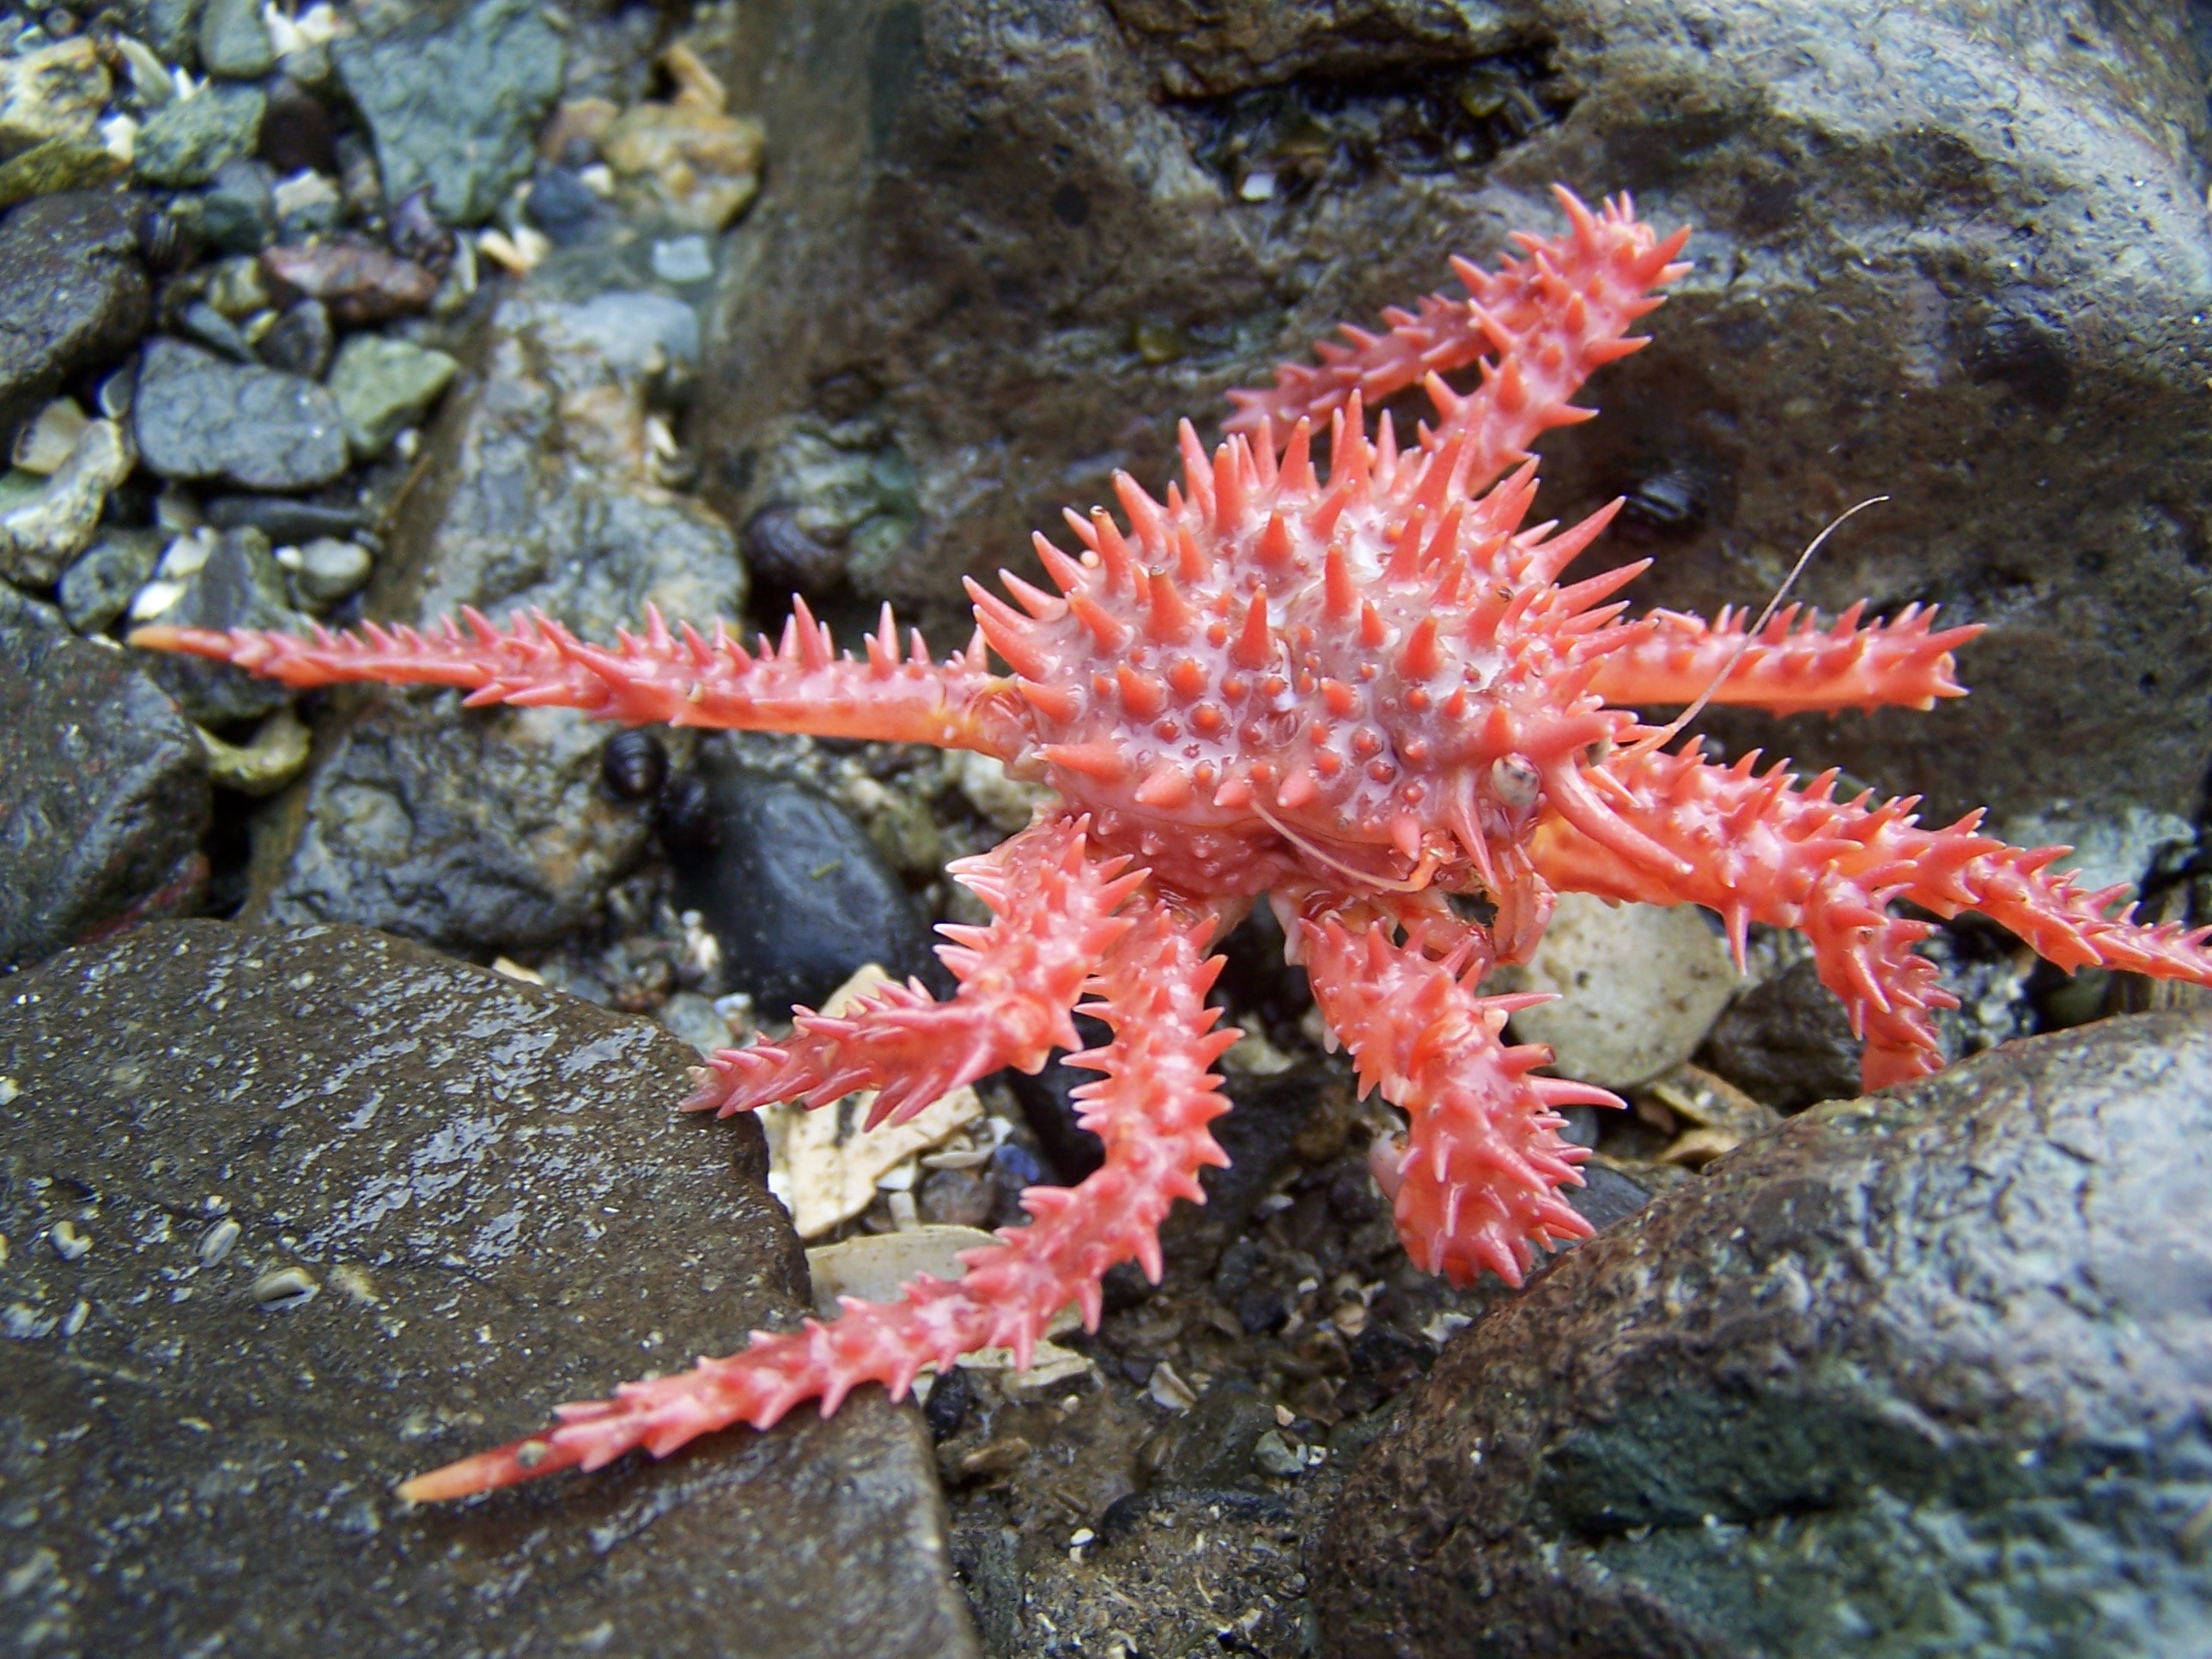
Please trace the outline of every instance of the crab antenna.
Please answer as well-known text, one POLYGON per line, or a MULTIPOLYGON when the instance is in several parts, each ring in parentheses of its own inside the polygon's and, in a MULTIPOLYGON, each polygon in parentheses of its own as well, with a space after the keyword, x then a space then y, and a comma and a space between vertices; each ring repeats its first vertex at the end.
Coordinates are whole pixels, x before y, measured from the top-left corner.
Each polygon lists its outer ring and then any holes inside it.
POLYGON ((1694 702, 1666 726, 1638 741, 1621 753, 1623 760, 1632 760, 1670 742, 1699 714, 1723 684, 1774 615, 1789 592, 1823 544, 1843 524, 1864 509, 1892 499, 1885 495, 1864 499, 1834 518, 1809 542, 1751 628, 1747 630, 1728 659, 1694 702))

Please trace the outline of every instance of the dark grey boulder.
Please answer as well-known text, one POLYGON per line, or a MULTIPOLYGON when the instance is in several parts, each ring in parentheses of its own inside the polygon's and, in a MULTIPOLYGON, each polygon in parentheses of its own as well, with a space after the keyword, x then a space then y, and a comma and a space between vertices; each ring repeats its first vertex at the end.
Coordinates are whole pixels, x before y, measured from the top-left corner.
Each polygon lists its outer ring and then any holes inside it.
POLYGON ((1938 815, 1985 804, 2022 834, 2111 839, 2099 868, 2139 878, 2164 836, 2187 833, 2212 753, 2212 541, 2197 486, 2212 459, 2203 324, 2212 310, 2212 228, 2203 208, 2207 69, 2180 4, 2102 9, 2023 0, 1995 27, 1981 4, 1718 0, 1696 15, 1632 0, 1509 0, 1478 6, 1325 0, 1123 0, 1086 9, 1030 0, 776 0, 746 14, 757 55, 733 66, 736 102, 780 131, 836 137, 778 149, 760 206, 732 234, 695 430, 708 495, 735 524, 794 527, 841 556, 857 599, 891 597, 964 631, 957 575, 1025 567, 1029 532, 1060 532, 1060 507, 1109 501, 1113 467, 1164 483, 1177 415, 1213 426, 1224 387, 1256 383, 1328 330, 1449 284, 1448 253, 1493 261, 1513 228, 1559 228, 1553 179, 1594 197, 1626 188, 1660 225, 1692 224, 1696 270, 1651 324, 1656 343, 1591 386, 1603 420, 1547 436, 1546 517, 1630 496, 1631 515, 1588 562, 1657 558, 1634 599, 1702 609, 1763 602, 1812 533, 1863 496, 1893 496, 1830 544, 1796 595, 1826 608, 1930 602, 1993 629, 1960 659, 1974 697, 1924 714, 1714 722, 1729 735, 1929 798, 1938 815))
POLYGON ((424 11, 391 33, 341 42, 332 52, 340 76, 374 135, 386 198, 396 204, 428 185, 434 209, 448 224, 473 225, 489 217, 510 185, 531 172, 533 131, 561 88, 565 51, 561 39, 532 0, 477 0, 457 9, 424 11))
POLYGON ((204 889, 209 869, 198 847, 211 812, 206 763, 200 740, 161 690, 124 653, 73 637, 58 613, 0 586, 0 970, 35 961, 93 932, 145 917, 189 910, 204 889))
POLYGON ((504 1655, 546 1651, 963 1656, 975 1650, 949 1565, 930 1448, 917 1414, 864 1392, 826 1424, 803 1411, 775 1432, 715 1435, 658 1465, 639 1457, 458 1504, 410 1509, 392 1490, 405 1475, 538 1427, 554 1404, 742 1345, 749 1328, 787 1325, 807 1302, 804 1259, 767 1187, 758 1127, 678 1117, 690 1051, 661 1030, 358 929, 261 930, 201 922, 162 925, 15 978, 0 1014, 0 1225, 11 1241, 0 1285, 9 1427, 0 1434, 0 1562, 15 1650, 31 1654, 504 1655))
POLYGON ((343 474, 350 462, 341 416, 331 395, 311 380, 260 367, 228 362, 201 349, 167 337, 155 337, 144 346, 131 412, 134 430, 144 465, 160 477, 188 480, 214 477, 251 490, 295 490, 327 483, 343 474))
POLYGON ((126 351, 145 327, 150 298, 132 224, 132 198, 109 192, 73 191, 41 198, 14 209, 0 224, 0 290, 9 300, 0 316, 0 438, 8 438, 59 388, 65 378, 112 360, 126 351))
POLYGON ((920 909, 860 824, 836 802, 806 784, 739 763, 721 763, 712 751, 706 757, 708 807, 714 835, 708 848, 672 849, 681 904, 697 909, 722 946, 732 988, 750 994, 764 1015, 783 1018, 794 1002, 816 1006, 860 968, 872 962, 901 980, 931 965, 920 909))
MULTIPOLYGON (((732 534, 711 512, 653 480, 644 431, 647 392, 677 355, 662 339, 673 325, 645 295, 615 327, 624 296, 576 306, 527 298, 507 300, 483 325, 426 438, 426 459, 398 509, 362 609, 380 620, 432 623, 471 604, 500 621, 538 608, 590 638, 641 625, 647 603, 704 624, 737 614, 746 588, 732 534)), ((455 693, 356 693, 334 700, 313 776, 262 830, 251 914, 279 921, 354 921, 470 951, 538 948, 589 920, 608 885, 643 853, 650 831, 650 807, 617 799, 600 783, 599 750, 610 732, 571 710, 461 708, 455 693)), ((660 301, 692 327, 690 312, 660 301)))
POLYGON ((1849 1015, 1832 993, 1820 984, 1817 965, 1809 959, 1796 963, 1741 995, 1722 1013, 1706 1040, 1705 1057, 1713 1070, 1761 1101, 1786 1114, 1822 1099, 1853 1097, 1860 1090, 1860 1042, 1851 1030, 1849 1015))
POLYGON ((1455 1341, 1351 1478, 1334 1520, 1310 1553, 1331 1653, 1773 1659, 1818 1652, 1943 1656, 2166 1656, 2212 1652, 2212 1565, 2203 1548, 2212 1497, 2212 1249, 2203 1224, 2212 1194, 2212 1015, 2144 1015, 2005 1046, 1897 1093, 1817 1106, 1583 1247, 1455 1341))

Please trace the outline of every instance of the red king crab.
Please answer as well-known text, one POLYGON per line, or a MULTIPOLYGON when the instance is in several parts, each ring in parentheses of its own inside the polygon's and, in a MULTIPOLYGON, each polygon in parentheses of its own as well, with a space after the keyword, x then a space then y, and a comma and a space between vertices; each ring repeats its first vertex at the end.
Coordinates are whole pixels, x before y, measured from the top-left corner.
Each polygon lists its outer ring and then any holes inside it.
POLYGON ((1717 912, 1741 952, 1750 921, 1801 931, 1862 1036, 1869 1089, 1940 1067, 1932 1009, 1951 1006, 1897 900, 1944 918, 1978 909, 2055 962, 2212 982, 2206 933, 2142 926, 2050 868, 2066 849, 2022 850, 1977 833, 1978 814, 1942 830, 1919 827, 1910 800, 1849 799, 1751 757, 1721 766, 1631 710, 1712 700, 1786 712, 1931 704, 1957 694, 1950 651, 1976 634, 1911 609, 1888 622, 1780 615, 1764 627, 1607 603, 1644 565, 1561 583, 1614 508, 1565 530, 1523 525, 1536 488, 1531 441, 1590 413, 1567 402, 1589 373, 1642 345, 1628 331, 1679 274, 1684 231, 1661 239, 1621 197, 1595 213, 1561 190, 1568 228, 1490 272, 1455 261, 1468 298, 1431 297, 1235 398, 1227 440, 1211 454, 1182 426, 1182 479, 1158 501, 1125 474, 1115 481, 1124 517, 1067 514, 1077 551, 1036 540, 1053 592, 1006 574, 1011 605, 969 582, 979 633, 964 653, 935 662, 917 634, 902 656, 889 608, 860 659, 840 654, 800 601, 775 647, 662 621, 601 647, 543 617, 294 636, 147 627, 134 642, 223 660, 299 688, 362 680, 467 688, 471 704, 565 705, 600 719, 911 741, 982 751, 1059 795, 1024 832, 953 870, 994 913, 988 927, 945 927, 954 997, 893 985, 834 1018, 799 1010, 787 1040, 715 1054, 685 1108, 730 1112, 875 1088, 878 1117, 905 1117, 958 1084, 1079 1047, 1071 1011, 1097 1014, 1111 1039, 1066 1061, 1098 1074, 1080 1093, 1106 1161, 1079 1186, 1029 1190, 1030 1224, 967 1255, 962 1279, 916 1279, 896 1304, 847 1303, 841 1316, 559 1412, 554 1427, 407 1482, 411 1498, 447 1499, 645 1447, 657 1455, 739 1419, 763 1427, 811 1397, 825 1414, 864 1382, 903 1395, 921 1370, 989 1345, 1026 1357, 1048 1321, 1072 1301, 1095 1328, 1103 1273, 1132 1257, 1158 1279, 1158 1226, 1176 1197, 1201 1202, 1200 1170, 1227 1163, 1207 1126, 1229 1108, 1210 1066, 1234 1037, 1205 1000, 1220 964, 1209 946, 1267 895, 1330 1030, 1408 1124, 1372 1158, 1407 1248, 1424 1267, 1463 1284, 1487 1269, 1517 1285, 1540 1252, 1591 1231, 1559 1190, 1581 1182, 1557 1108, 1614 1097, 1538 1072, 1550 1051, 1502 1040, 1508 1015, 1536 998, 1479 994, 1492 966, 1528 957, 1561 890, 1717 912), (1434 406, 1408 446, 1362 406, 1419 384, 1434 406), (1464 920, 1450 895, 1486 898, 1493 921, 1464 920))

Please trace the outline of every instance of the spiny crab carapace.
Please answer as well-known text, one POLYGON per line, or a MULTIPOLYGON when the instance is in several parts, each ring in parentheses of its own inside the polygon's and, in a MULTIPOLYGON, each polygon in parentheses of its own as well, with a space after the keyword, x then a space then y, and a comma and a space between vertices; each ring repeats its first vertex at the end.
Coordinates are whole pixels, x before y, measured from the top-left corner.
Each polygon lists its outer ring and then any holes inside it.
POLYGON ((1036 542, 1054 593, 1006 574, 1011 605, 970 582, 979 634, 964 653, 933 662, 917 634, 902 658, 889 611, 856 661, 799 604, 776 647, 663 623, 599 647, 544 618, 293 636, 145 628, 134 642, 223 660, 300 688, 359 680, 465 687, 470 702, 570 706, 600 719, 921 742, 982 751, 1059 794, 1023 833, 954 870, 994 912, 988 926, 945 928, 955 997, 894 986, 833 1018, 800 1011, 787 1041, 716 1054, 686 1108, 731 1113, 791 1098, 815 1106, 872 1087, 879 1115, 908 1115, 957 1084, 1079 1046, 1070 1014, 1085 997, 1111 1039, 1066 1062, 1101 1074, 1080 1091, 1106 1161, 1078 1187, 1029 1191, 1030 1224, 969 1255, 959 1281, 919 1278, 896 1304, 847 1303, 842 1316, 560 1412, 554 1427, 407 1482, 407 1497, 446 1499, 646 1448, 657 1455, 739 1419, 764 1427, 809 1397, 826 1413, 866 1381, 902 1395, 921 1371, 988 1345, 1027 1353, 1049 1319, 1073 1301, 1095 1327, 1104 1273, 1133 1257, 1158 1279, 1158 1226, 1176 1197, 1202 1202, 1200 1171, 1227 1162, 1207 1127, 1227 1107, 1210 1066, 1235 1036, 1207 1006, 1212 945, 1264 894, 1276 908, 1329 1030, 1408 1123, 1372 1160, 1409 1252, 1459 1283, 1489 1269, 1517 1284, 1542 1250, 1590 1231, 1559 1190, 1581 1180, 1556 1107, 1613 1097, 1537 1072, 1550 1053, 1501 1039, 1519 998, 1478 994, 1486 973, 1533 950, 1560 890, 1717 911, 1741 950, 1750 921, 1800 930, 1863 1036, 1868 1087, 1937 1070, 1936 969, 1912 949, 1930 928, 1891 908, 1990 915, 2053 962, 2212 982, 2205 933, 2141 926, 2050 868, 2065 849, 2020 850, 1977 833, 1977 818, 1923 830, 1909 800, 1835 799, 1832 775, 1802 783, 1781 766, 1717 765, 1631 710, 1712 700, 1785 712, 1931 704, 1957 694, 1950 651, 1978 632, 1909 611, 1889 622, 1702 619, 1607 603, 1643 565, 1560 583, 1613 509, 1565 531, 1523 525, 1535 490, 1533 440, 1589 414, 1567 401, 1590 372, 1643 344, 1628 331, 1686 267, 1621 197, 1595 213, 1561 190, 1569 227, 1489 271, 1455 261, 1468 298, 1431 297, 1235 398, 1227 440, 1209 456, 1185 422, 1182 479, 1159 501, 1117 477, 1122 514, 1067 515, 1078 551, 1036 542), (1362 406, 1419 385, 1435 406, 1408 446, 1362 406), (1486 899, 1492 921, 1465 920, 1451 895, 1486 899))

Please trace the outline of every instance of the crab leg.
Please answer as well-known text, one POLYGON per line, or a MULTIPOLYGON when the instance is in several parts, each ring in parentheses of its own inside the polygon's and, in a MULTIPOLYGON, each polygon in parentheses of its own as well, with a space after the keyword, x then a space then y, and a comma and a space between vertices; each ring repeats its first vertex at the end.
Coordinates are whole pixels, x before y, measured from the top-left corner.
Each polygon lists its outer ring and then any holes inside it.
POLYGON ((2070 876, 2049 871, 2068 848, 2021 849, 1977 832, 1978 811, 1942 830, 1919 828, 1911 797, 1872 805, 1832 799, 1832 772, 1800 787, 1782 764, 1755 773, 1755 753, 1725 769, 1703 761, 1694 743, 1681 754, 1652 753, 1546 782, 1563 810, 1541 827, 1533 847, 1537 869, 1559 888, 1660 904, 1699 902, 1723 916, 1740 951, 1749 921, 1793 927, 1813 940, 1823 983, 1843 1000, 1866 1042, 1862 1076, 1869 1089, 1941 1069, 1931 1009, 1956 1004, 1935 985, 1935 967, 1911 950, 1931 928, 1887 912, 1889 902, 1905 898, 1946 919, 1970 908, 1991 917, 2061 968, 2092 965, 2212 984, 2211 930, 2133 924, 2129 909, 2112 914, 2125 887, 2085 893, 2070 876), (1666 866, 1624 855, 1603 837, 1617 824, 1684 857, 1666 866))
POLYGON ((1589 1154, 1559 1138, 1559 1105, 1622 1103, 1603 1090, 1531 1073, 1553 1057, 1541 1044, 1505 1048, 1499 1036, 1510 1012, 1551 999, 1543 994, 1481 998, 1471 983, 1490 963, 1459 929, 1431 936, 1418 922, 1403 944, 1393 942, 1393 916, 1369 902, 1314 890, 1285 898, 1295 909, 1294 945, 1328 1026, 1353 1054, 1363 1089, 1376 1087, 1411 1118, 1406 1146, 1379 1141, 1372 1158, 1378 1182, 1393 1194, 1397 1228, 1411 1257, 1425 1268, 1464 1285, 1487 1268, 1517 1286, 1544 1247, 1591 1235, 1591 1227, 1556 1191, 1582 1182, 1576 1166, 1589 1154))
POLYGON ((1747 643, 1747 617, 1723 610, 1717 622, 1664 610, 1650 615, 1646 635, 1603 657, 1591 688, 1612 705, 1689 704, 1711 691, 1712 702, 1759 707, 1778 714, 1897 706, 1929 709, 1937 699, 1966 694, 1954 677, 1952 651, 1984 631, 1978 624, 1934 629, 1934 610, 1909 605, 1893 621, 1859 625, 1863 604, 1851 606, 1827 629, 1809 616, 1796 628, 1800 607, 1790 606, 1747 643))
POLYGON ((1554 189, 1571 226, 1557 239, 1516 235, 1528 258, 1505 260, 1494 274, 1458 258, 1451 268, 1471 296, 1464 301, 1429 295, 1416 315, 1395 308, 1383 313, 1389 331, 1378 334, 1346 325, 1351 343, 1316 343, 1320 365, 1281 364, 1273 389, 1231 392, 1237 410, 1224 425, 1231 431, 1257 431, 1264 420, 1285 433, 1303 416, 1320 426, 1358 394, 1370 407, 1413 385, 1425 386, 1439 417, 1422 441, 1430 449, 1462 436, 1470 440, 1469 483, 1474 489, 1521 459, 1542 431, 1589 416, 1567 401, 1595 369, 1639 349, 1646 340, 1626 336, 1629 326, 1661 303, 1649 291, 1680 277, 1689 267, 1674 263, 1687 238, 1686 228, 1662 240, 1636 216, 1626 194, 1592 213, 1571 191, 1554 189), (1481 384, 1464 395, 1445 386, 1442 374, 1481 362, 1481 384))
POLYGON ((827 1417, 857 1385, 880 1381, 901 1398, 924 1367, 948 1368, 959 1355, 988 1346, 1010 1346, 1023 1365, 1052 1315, 1075 1300, 1094 1329, 1101 1310, 1100 1279, 1113 1265, 1134 1258, 1156 1282, 1162 1270, 1157 1230, 1175 1198, 1203 1202, 1199 1171, 1228 1163, 1206 1126, 1229 1109, 1211 1065, 1238 1033, 1212 1029, 1218 1015, 1204 1000, 1222 964, 1205 953, 1219 920, 1210 912, 1181 915, 1147 893, 1131 902, 1132 926, 1109 950, 1091 984, 1099 1000, 1082 1009, 1107 1021, 1112 1041, 1067 1062, 1104 1075, 1082 1087, 1083 1121, 1105 1145, 1105 1164, 1075 1188, 1032 1188, 1023 1198, 1031 1224, 1000 1231, 1000 1243, 965 1254, 966 1276, 953 1283, 919 1276, 896 1304, 847 1301, 839 1318, 784 1334, 757 1334, 749 1349, 670 1377, 626 1385, 611 1400, 562 1407, 554 1428, 408 1481, 399 1492, 416 1502, 453 1498, 574 1466, 595 1469, 637 1445, 663 1456, 699 1435, 742 1420, 764 1429, 803 1400, 817 1396, 827 1417))
POLYGON ((864 660, 835 653, 830 632, 798 599, 779 647, 762 637, 750 653, 718 622, 709 637, 684 623, 673 632, 650 605, 642 637, 623 634, 612 649, 583 641, 542 614, 516 617, 504 633, 472 608, 427 630, 368 623, 356 631, 331 632, 317 626, 307 640, 280 632, 147 626, 131 633, 131 645, 198 655, 301 689, 347 682, 442 685, 469 690, 468 703, 567 706, 599 719, 629 725, 653 723, 921 743, 1010 755, 1018 743, 994 693, 1010 685, 988 673, 981 641, 943 664, 933 663, 918 630, 902 660, 890 605, 884 606, 878 633, 867 638, 864 660))
POLYGON ((986 854, 948 866, 995 912, 987 927, 942 927, 952 941, 938 951, 961 984, 953 1000, 939 1003, 918 983, 885 986, 837 1017, 796 1010, 793 1036, 778 1043, 714 1054, 685 1110, 717 1109, 721 1116, 794 1097, 816 1109, 856 1090, 878 1090, 869 1123, 903 1121, 953 1089, 1007 1065, 1035 1073, 1055 1048, 1073 1051, 1080 1045, 1069 1012, 1097 963, 1132 926, 1115 911, 1143 884, 1143 873, 1122 874, 1127 860, 1096 860, 1086 855, 1088 820, 1063 815, 1042 820, 986 854))

